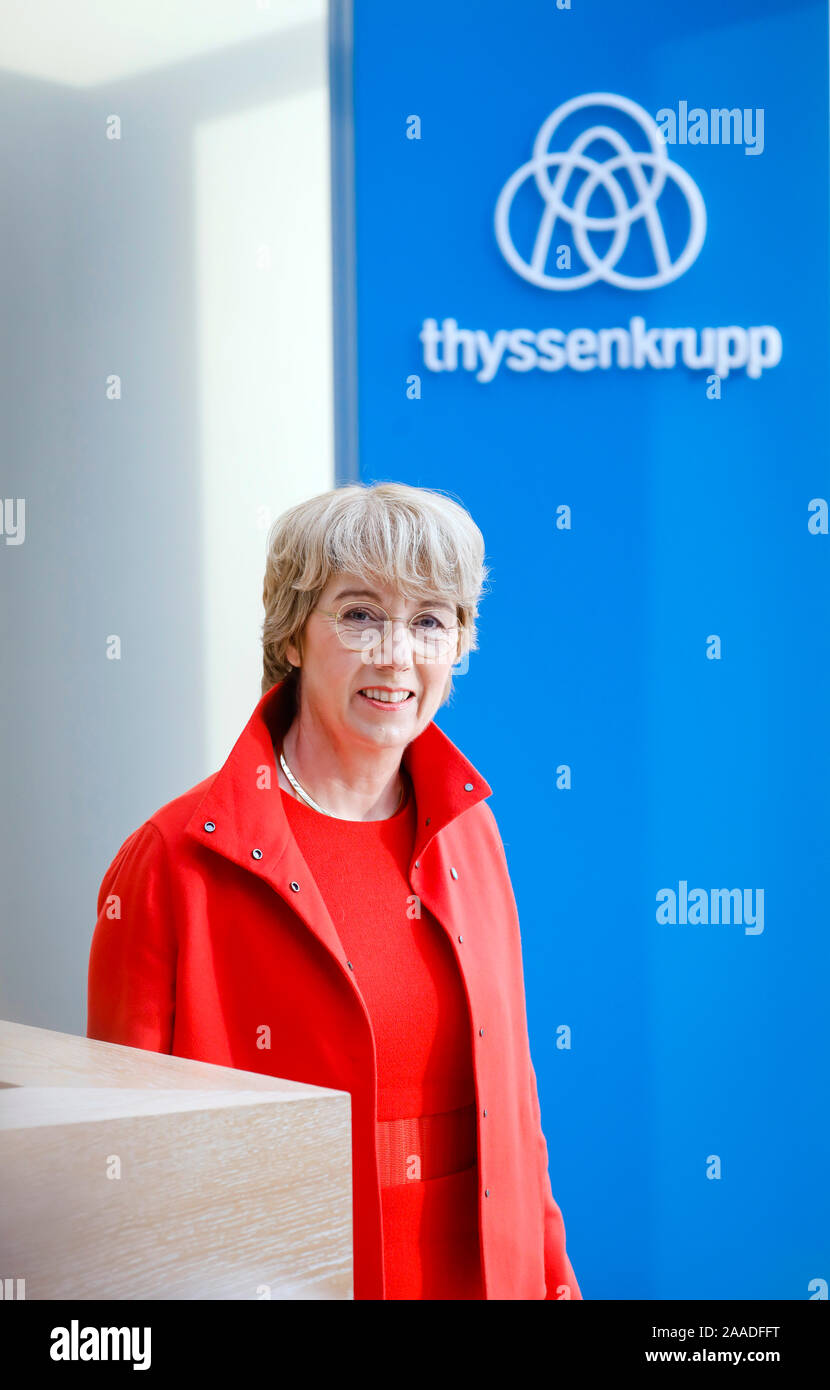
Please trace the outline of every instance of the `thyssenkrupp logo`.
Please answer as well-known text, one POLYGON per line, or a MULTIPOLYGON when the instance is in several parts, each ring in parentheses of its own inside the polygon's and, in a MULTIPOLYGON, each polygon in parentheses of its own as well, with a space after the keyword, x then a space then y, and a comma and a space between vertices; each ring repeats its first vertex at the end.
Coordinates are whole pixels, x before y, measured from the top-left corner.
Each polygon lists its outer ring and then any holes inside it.
POLYGON ((653 117, 633 100, 610 93, 592 93, 566 100, 545 120, 535 139, 532 158, 513 173, 498 196, 495 212, 495 231, 500 250, 511 267, 529 283, 551 290, 576 290, 601 279, 621 288, 639 290, 659 287, 681 276, 698 257, 706 232, 706 209, 698 187, 686 171, 668 157, 665 143, 653 117), (604 107, 624 113, 639 124, 648 143, 648 149, 635 149, 609 124, 590 125, 567 149, 551 152, 550 145, 560 125, 578 109, 604 107), (517 249, 510 231, 510 213, 517 192, 532 176, 543 201, 537 233, 527 260, 517 249), (657 202, 670 178, 685 197, 689 215, 689 231, 685 246, 674 260, 669 250, 657 202), (558 220, 571 226, 574 246, 586 268, 581 274, 559 275, 548 273, 549 249, 558 220), (641 276, 621 273, 615 269, 625 251, 633 224, 642 220, 650 242, 655 266, 654 273, 641 276), (592 216, 587 213, 593 195, 600 186, 606 192, 615 210, 612 216, 592 216), (585 154, 586 149, 601 139, 617 152, 603 161, 585 154), (598 255, 591 241, 591 234, 610 232, 614 233, 605 253, 598 255), (565 201, 568 186, 577 170, 584 174, 571 204, 565 201), (637 196, 632 204, 617 174, 624 170, 637 196), (548 172, 556 167, 553 181, 548 172))

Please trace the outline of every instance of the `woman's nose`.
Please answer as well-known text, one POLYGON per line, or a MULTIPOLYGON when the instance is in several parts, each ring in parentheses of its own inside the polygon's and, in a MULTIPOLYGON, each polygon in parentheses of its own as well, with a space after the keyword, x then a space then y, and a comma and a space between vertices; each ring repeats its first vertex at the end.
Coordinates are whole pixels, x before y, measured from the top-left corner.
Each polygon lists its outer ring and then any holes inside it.
POLYGON ((374 654, 376 664, 407 667, 412 664, 412 646, 414 639, 414 633, 406 620, 400 620, 390 619, 390 630, 382 639, 374 654))

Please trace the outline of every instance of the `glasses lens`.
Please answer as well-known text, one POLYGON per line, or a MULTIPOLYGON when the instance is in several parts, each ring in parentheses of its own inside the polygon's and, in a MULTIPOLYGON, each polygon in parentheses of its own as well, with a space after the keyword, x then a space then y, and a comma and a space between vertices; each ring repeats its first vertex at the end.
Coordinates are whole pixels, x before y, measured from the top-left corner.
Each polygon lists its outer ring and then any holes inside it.
POLYGON ((457 630, 454 625, 454 614, 448 610, 439 609, 424 611, 411 620, 410 627, 414 637, 413 646, 420 659, 428 661, 444 661, 454 651, 457 630))
POLYGON ((352 604, 340 610, 337 620, 337 629, 341 642, 351 650, 370 650, 382 641, 387 615, 380 609, 374 606, 362 604, 352 604))

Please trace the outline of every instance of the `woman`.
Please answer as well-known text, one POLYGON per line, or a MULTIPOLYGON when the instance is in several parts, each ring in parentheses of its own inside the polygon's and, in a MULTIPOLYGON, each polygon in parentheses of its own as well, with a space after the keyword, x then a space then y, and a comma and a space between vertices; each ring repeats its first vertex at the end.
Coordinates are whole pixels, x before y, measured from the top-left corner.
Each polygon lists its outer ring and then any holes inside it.
POLYGON ((264 593, 262 697, 221 770, 158 811, 124 843, 102 882, 90 956, 88 1036, 347 1091, 351 1094, 355 1299, 581 1299, 566 1250, 562 1216, 553 1198, 527 1030, 518 919, 503 848, 483 778, 432 720, 452 690, 452 666, 477 646, 475 620, 486 574, 482 535, 464 508, 437 492, 386 483, 340 487, 295 506, 276 521, 269 538, 264 593), (121 918, 114 923, 107 905, 118 900, 121 918))

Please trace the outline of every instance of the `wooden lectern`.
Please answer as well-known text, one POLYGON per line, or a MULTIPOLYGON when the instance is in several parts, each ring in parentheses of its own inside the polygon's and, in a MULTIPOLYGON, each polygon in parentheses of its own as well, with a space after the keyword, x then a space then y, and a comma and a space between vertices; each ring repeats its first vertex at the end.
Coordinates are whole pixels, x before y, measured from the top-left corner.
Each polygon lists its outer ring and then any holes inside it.
POLYGON ((41 1300, 71 1299, 176 1300, 275 1299, 322 1300, 353 1298, 350 1094, 343 1092, 13 1023, 0 1020, 0 1296, 41 1300))

